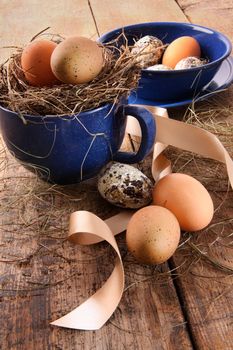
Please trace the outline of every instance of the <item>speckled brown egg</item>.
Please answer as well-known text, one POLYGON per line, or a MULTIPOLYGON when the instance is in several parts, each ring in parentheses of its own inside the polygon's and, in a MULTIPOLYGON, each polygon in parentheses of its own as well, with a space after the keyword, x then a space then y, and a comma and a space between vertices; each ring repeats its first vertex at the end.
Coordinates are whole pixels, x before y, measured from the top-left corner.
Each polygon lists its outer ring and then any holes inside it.
POLYGON ((147 35, 136 41, 131 51, 132 54, 138 56, 136 57, 136 61, 142 69, 143 68, 157 64, 160 60, 164 51, 164 46, 162 41, 156 37, 147 35))
POLYGON ((173 213, 171 213, 168 209, 158 206, 151 205, 138 210, 131 218, 128 224, 126 234, 126 242, 129 250, 139 262, 146 264, 159 264, 168 260, 174 253, 178 246, 180 238, 180 227, 178 221, 173 213))
POLYGON ((74 36, 75 37, 70 37, 58 44, 51 57, 51 67, 54 74, 59 80, 65 83, 72 84, 78 84, 90 82, 92 80, 100 73, 104 65, 104 59, 103 48, 94 41, 84 37, 74 36))
POLYGON ((139 170, 129 165, 116 162, 110 162, 107 166, 103 168, 99 176, 98 183, 98 190, 102 197, 112 204, 120 207, 127 208, 140 208, 150 203, 152 199, 152 188, 153 186, 151 180, 139 170))

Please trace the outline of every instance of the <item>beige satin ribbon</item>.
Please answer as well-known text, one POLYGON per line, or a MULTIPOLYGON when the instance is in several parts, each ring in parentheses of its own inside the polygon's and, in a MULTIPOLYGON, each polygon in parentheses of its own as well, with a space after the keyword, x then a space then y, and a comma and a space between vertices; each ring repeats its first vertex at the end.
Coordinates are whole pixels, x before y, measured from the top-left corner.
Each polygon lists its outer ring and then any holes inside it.
MULTIPOLYGON (((124 288, 124 270, 119 250, 114 236, 119 233, 125 230, 133 212, 129 210, 123 212, 104 221, 92 213, 85 211, 78 211, 71 214, 70 221, 69 240, 76 244, 86 245, 95 244, 105 239, 112 246, 116 253, 116 262, 112 273, 108 279, 99 290, 79 306, 69 313, 50 324, 57 326, 68 328, 87 330, 96 330, 102 327, 114 312, 120 301, 124 288)), ((228 153, 217 137, 209 132, 194 126, 178 121, 169 119, 166 109, 148 106, 143 106, 153 113, 156 123, 157 130, 152 162, 152 175, 156 181, 171 171, 171 164, 162 154, 167 145, 171 145, 187 151, 193 152, 208 158, 214 159, 226 164, 226 167, 231 185, 233 189, 233 162, 228 153)), ((131 134, 137 136, 141 136, 141 131, 138 123, 134 117, 128 117, 127 127, 126 131, 131 134)))
POLYGON ((111 275, 101 288, 93 295, 78 307, 69 313, 50 324, 68 328, 88 330, 96 330, 103 326, 112 314, 119 303, 124 289, 124 271, 120 253, 114 235, 125 230, 125 228, 132 214, 133 213, 125 211, 105 221, 105 222, 91 212, 85 211, 78 211, 71 214, 70 221, 69 240, 76 244, 85 245, 95 244, 105 239, 113 248, 117 254, 114 268, 111 275))

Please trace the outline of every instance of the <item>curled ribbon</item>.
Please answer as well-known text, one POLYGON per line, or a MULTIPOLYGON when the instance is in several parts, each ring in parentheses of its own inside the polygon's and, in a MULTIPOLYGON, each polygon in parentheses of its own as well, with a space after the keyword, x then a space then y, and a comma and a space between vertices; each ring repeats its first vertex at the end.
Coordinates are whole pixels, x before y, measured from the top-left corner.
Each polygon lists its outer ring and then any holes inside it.
POLYGON ((120 253, 114 235, 125 230, 125 228, 132 214, 126 211, 114 216, 107 220, 105 222, 95 215, 87 211, 78 211, 71 214, 70 221, 69 240, 76 244, 87 245, 94 244, 99 242, 105 240, 111 245, 117 254, 115 266, 110 276, 103 286, 93 295, 78 307, 69 313, 50 324, 73 329, 96 330, 103 326, 112 314, 119 303, 124 289, 124 271, 120 253))
MULTIPOLYGON (((124 231, 133 213, 132 211, 124 211, 104 221, 92 213, 85 211, 78 211, 71 214, 70 221, 69 240, 76 244, 87 245, 94 244, 104 240, 108 242, 116 252, 116 263, 111 275, 99 290, 79 306, 64 316, 51 323, 53 325, 68 328, 87 330, 96 330, 102 327, 106 323, 117 307, 121 299, 124 288, 124 270, 119 250, 114 236, 119 233, 124 231)), ((149 106, 143 106, 151 111, 155 119, 157 128, 156 141, 154 145, 152 164, 151 168, 153 177, 156 181, 171 171, 171 164, 162 154, 165 148, 169 145, 188 151, 196 153, 204 157, 210 158, 225 163, 232 189, 233 187, 233 161, 228 153, 216 136, 207 131, 180 121, 169 119, 166 109, 149 106)), ((141 136, 141 131, 138 123, 135 118, 129 116, 127 123, 126 132, 136 136, 141 136)))

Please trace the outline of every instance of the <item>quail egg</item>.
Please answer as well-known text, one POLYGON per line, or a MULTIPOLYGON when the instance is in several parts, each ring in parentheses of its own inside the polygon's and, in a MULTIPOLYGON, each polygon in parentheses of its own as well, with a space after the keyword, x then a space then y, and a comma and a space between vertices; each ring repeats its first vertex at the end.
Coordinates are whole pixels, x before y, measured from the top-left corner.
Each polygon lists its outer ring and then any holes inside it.
POLYGON ((160 71, 168 70, 172 70, 172 68, 164 65, 162 64, 155 64, 157 65, 149 66, 147 69, 147 70, 160 71))
POLYGON ((177 63, 175 67, 175 70, 183 69, 187 69, 201 66, 207 63, 207 61, 199 58, 197 57, 188 57, 184 58, 177 63))
POLYGON ((131 54, 136 55, 136 61, 142 69, 152 65, 157 64, 160 60, 164 51, 164 46, 162 41, 156 37, 147 35, 136 41, 131 51, 131 54))
POLYGON ((112 204, 120 207, 127 208, 140 208, 150 203, 152 199, 152 188, 153 186, 151 181, 148 177, 135 167, 129 165, 116 162, 111 162, 101 170, 98 180, 98 190, 102 197, 112 204))

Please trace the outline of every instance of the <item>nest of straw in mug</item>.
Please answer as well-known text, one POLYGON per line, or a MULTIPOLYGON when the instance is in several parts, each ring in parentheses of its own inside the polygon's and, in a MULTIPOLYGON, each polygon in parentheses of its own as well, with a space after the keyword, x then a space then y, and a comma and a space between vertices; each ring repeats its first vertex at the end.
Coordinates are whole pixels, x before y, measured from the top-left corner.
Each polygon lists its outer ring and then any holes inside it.
MULTIPOLYGON (((18 48, 0 68, 0 104, 5 107, 22 115, 26 114, 35 115, 70 115, 75 114, 98 107, 106 103, 116 103, 120 98, 128 96, 131 90, 137 87, 140 75, 140 69, 135 62, 137 58, 130 53, 130 49, 125 39, 126 44, 116 49, 116 43, 119 39, 118 37, 114 42, 110 42, 104 45, 105 64, 101 72, 95 79, 88 83, 75 85, 65 84, 56 85, 51 87, 37 87, 29 85, 25 78, 20 61, 23 48, 18 48)), ((61 37, 57 35, 49 39, 57 42, 61 41, 61 37)), ((33 38, 33 40, 42 34, 49 37, 51 34, 41 33, 33 38)))

